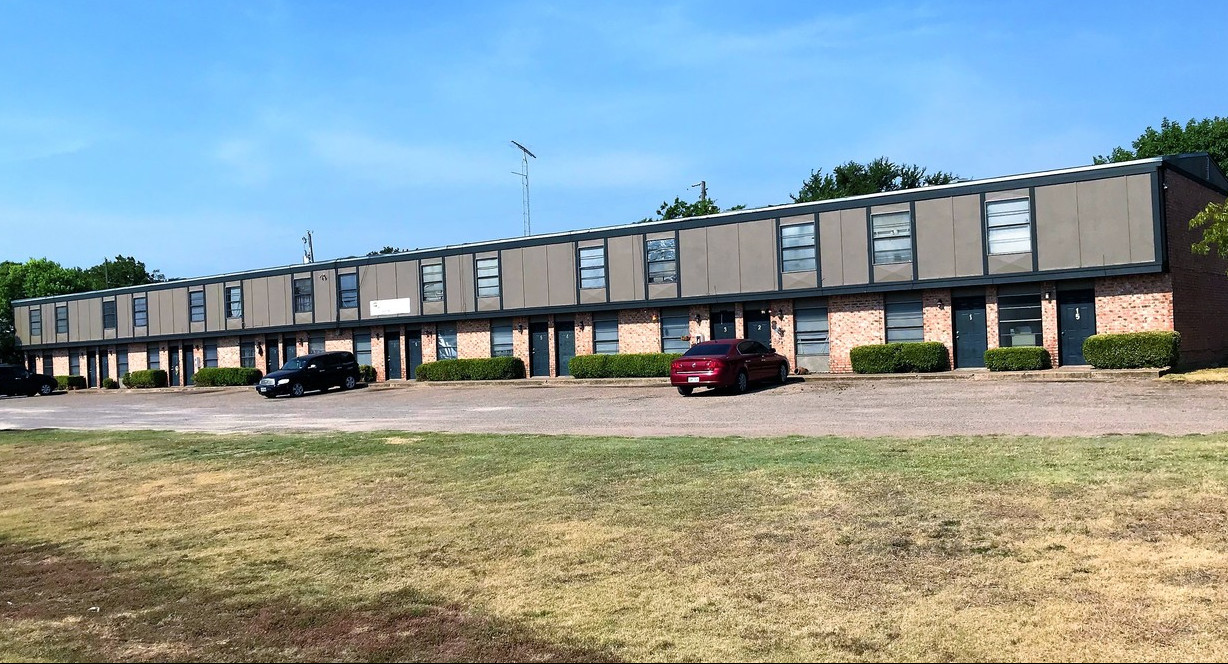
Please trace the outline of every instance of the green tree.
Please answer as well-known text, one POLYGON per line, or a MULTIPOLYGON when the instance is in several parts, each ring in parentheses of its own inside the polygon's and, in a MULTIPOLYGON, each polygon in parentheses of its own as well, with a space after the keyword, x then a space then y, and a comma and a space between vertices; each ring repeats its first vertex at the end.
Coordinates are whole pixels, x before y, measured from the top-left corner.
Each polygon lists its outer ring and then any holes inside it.
POLYGON ((952 183, 959 180, 957 175, 941 171, 928 174, 926 169, 916 165, 896 164, 884 156, 863 164, 851 161, 833 168, 831 173, 823 173, 821 169, 815 171, 804 181, 797 195, 789 195, 794 203, 809 202, 952 183))
POLYGON ((1228 259, 1228 202, 1218 203, 1212 202, 1203 210, 1196 215, 1190 222, 1191 229, 1203 228, 1203 238, 1191 246, 1193 252, 1200 255, 1208 255, 1213 247, 1220 258, 1228 259))
POLYGON ((701 198, 694 202, 686 202, 677 197, 672 203, 667 201, 662 203, 656 213, 656 217, 644 218, 639 223, 716 214, 725 211, 733 211, 745 209, 745 205, 737 205, 723 211, 712 198, 701 198))
POLYGON ((381 250, 369 252, 365 255, 370 256, 384 255, 400 253, 406 250, 392 246, 386 245, 381 250))
POLYGON ((88 286, 87 290, 98 290, 167 281, 166 277, 158 270, 148 271, 144 263, 132 257, 118 255, 113 260, 105 258, 103 263, 86 269, 83 272, 88 286))
POLYGON ((1133 150, 1120 147, 1115 148, 1107 155, 1093 157, 1093 163, 1102 164, 1194 152, 1207 152, 1222 167, 1228 163, 1228 118, 1216 117, 1199 120, 1191 119, 1184 125, 1163 117, 1159 131, 1149 125, 1140 136, 1131 143, 1133 150))

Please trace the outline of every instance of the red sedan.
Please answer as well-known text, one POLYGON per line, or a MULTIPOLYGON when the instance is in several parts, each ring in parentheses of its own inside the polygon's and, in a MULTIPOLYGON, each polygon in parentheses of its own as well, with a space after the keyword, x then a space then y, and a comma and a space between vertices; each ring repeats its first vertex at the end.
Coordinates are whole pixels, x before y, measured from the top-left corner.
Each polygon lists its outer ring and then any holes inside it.
POLYGON ((769 380, 784 383, 789 376, 789 367, 787 359, 770 348, 757 341, 741 339, 724 339, 704 342, 694 345, 681 357, 671 362, 670 381, 684 397, 690 395, 695 387, 731 387, 738 393, 746 392, 750 381, 769 380))

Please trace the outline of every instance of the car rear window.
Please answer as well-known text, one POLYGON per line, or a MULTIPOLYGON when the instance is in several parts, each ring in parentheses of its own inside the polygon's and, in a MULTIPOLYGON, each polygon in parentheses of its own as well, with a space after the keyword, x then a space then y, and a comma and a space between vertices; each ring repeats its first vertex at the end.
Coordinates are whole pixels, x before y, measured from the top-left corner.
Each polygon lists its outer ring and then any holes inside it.
POLYGON ((733 344, 707 344, 693 346, 682 355, 684 356, 719 355, 726 355, 733 344))

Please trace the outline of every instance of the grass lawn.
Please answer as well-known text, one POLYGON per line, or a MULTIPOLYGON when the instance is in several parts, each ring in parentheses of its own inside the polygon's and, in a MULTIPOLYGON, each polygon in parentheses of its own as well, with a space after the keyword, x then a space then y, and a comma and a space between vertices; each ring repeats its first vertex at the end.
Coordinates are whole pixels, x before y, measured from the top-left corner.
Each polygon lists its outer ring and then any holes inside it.
POLYGON ((830 438, 724 439, 461 435, 387 433, 289 436, 238 436, 40 431, 0 433, 0 659, 6 660, 952 660, 1223 660, 1228 646, 1228 435, 1178 437, 851 439, 830 438))

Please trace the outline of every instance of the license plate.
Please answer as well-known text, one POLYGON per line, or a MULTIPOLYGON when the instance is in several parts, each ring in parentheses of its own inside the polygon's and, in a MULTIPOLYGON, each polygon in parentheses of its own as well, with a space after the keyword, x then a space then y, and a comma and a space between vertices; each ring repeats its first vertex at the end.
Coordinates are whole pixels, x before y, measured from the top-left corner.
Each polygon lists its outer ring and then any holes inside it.
POLYGON ((698 383, 699 381, 699 377, 693 377, 688 377, 688 382, 691 383, 698 383))
POLYGON ((258 387, 258 391, 262 393, 267 391, 268 389, 269 388, 265 387, 261 386, 263 387, 258 387))

